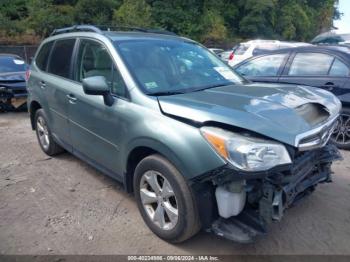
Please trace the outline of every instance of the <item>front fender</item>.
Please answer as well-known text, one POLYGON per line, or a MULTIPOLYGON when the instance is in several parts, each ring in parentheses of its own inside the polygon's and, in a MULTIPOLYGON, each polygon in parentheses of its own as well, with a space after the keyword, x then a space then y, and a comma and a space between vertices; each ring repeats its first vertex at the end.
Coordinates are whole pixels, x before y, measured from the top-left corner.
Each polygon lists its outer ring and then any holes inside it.
POLYGON ((127 161, 130 154, 135 148, 142 147, 147 147, 159 153, 169 160, 180 172, 186 179, 190 179, 226 164, 226 162, 220 157, 218 155, 201 135, 199 129, 190 125, 162 115, 155 121, 151 121, 145 122, 141 121, 132 129, 136 131, 136 135, 125 145, 122 163, 124 164, 124 174, 127 169, 127 161))

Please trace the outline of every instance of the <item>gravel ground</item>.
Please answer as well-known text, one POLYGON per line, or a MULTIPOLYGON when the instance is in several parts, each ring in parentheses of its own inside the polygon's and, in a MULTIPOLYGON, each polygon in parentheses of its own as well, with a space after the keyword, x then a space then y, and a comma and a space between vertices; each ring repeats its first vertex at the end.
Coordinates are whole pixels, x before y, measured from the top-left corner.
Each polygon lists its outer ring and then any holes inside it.
POLYGON ((31 129, 27 113, 7 113, 0 116, 0 254, 211 254, 343 254, 350 255, 350 152, 342 152, 345 161, 334 164, 334 182, 330 184, 320 185, 313 194, 299 205, 289 210, 281 222, 272 224, 268 236, 258 239, 255 244, 243 245, 234 243, 203 232, 186 242, 178 245, 172 245, 157 238, 146 226, 142 220, 133 197, 124 192, 120 184, 105 176, 73 156, 67 153, 54 158, 47 157, 40 149, 35 134, 31 129))

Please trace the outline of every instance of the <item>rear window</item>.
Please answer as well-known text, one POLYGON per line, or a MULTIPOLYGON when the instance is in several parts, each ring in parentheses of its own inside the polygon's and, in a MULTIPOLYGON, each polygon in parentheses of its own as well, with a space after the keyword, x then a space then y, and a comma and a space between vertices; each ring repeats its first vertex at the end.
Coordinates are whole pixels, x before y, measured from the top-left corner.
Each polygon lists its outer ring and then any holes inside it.
POLYGON ((238 47, 234 52, 235 55, 242 55, 247 51, 250 46, 251 45, 246 45, 247 44, 243 45, 239 45, 238 47))
POLYGON ((26 65, 24 61, 22 59, 14 57, 8 56, 0 56, 0 73, 19 72, 25 71, 26 69, 26 65))
POLYGON ((70 76, 70 68, 72 55, 75 43, 75 39, 67 39, 63 40, 58 40, 56 41, 54 46, 52 52, 49 65, 48 72, 62 77, 69 78, 70 76))
POLYGON ((53 43, 54 42, 49 42, 45 44, 44 44, 40 50, 36 58, 35 62, 39 69, 45 71, 46 71, 47 64, 49 56, 53 43))
POLYGON ((330 67, 333 61, 334 57, 326 54, 320 53, 298 53, 295 57, 290 68, 289 75, 301 76, 322 75, 327 75, 330 67))

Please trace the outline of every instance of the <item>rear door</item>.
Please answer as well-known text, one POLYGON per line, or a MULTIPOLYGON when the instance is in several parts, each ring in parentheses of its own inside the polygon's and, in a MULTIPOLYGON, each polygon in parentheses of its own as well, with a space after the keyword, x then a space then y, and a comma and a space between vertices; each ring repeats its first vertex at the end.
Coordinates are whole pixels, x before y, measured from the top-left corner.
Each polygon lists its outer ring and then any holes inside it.
POLYGON ((289 56, 289 52, 285 53, 282 53, 266 55, 257 57, 258 58, 253 58, 241 64, 234 68, 237 73, 250 80, 256 82, 278 82, 280 73, 282 72, 285 64, 289 56))
POLYGON ((65 149, 71 150, 71 141, 69 133, 68 118, 68 103, 70 90, 74 87, 74 83, 71 78, 72 78, 71 66, 73 53, 76 41, 73 37, 69 39, 56 40, 52 49, 48 63, 47 72, 40 82, 40 85, 45 94, 48 106, 48 113, 50 127, 55 138, 67 148, 65 149))
POLYGON ((336 55, 318 52, 296 52, 291 58, 291 59, 280 78, 280 82, 287 83, 307 85, 318 87, 332 92, 337 95, 340 95, 344 92, 343 87, 349 75, 349 68, 341 58, 334 56, 336 55))

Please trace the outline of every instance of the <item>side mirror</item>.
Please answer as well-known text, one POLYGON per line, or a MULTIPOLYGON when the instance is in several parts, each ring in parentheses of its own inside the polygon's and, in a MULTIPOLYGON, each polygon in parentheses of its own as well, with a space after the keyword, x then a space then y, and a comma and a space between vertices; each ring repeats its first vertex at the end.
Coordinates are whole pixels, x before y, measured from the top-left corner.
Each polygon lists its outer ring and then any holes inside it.
POLYGON ((82 82, 84 93, 88 95, 98 95, 103 96, 104 100, 104 103, 108 106, 109 106, 113 105, 114 101, 114 99, 110 92, 110 88, 109 88, 107 83, 105 77, 101 76, 94 76, 92 77, 88 77, 83 79, 82 82))

